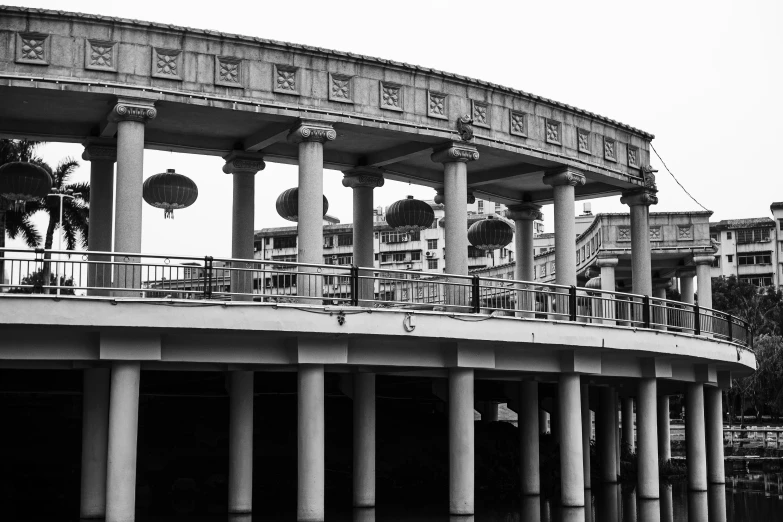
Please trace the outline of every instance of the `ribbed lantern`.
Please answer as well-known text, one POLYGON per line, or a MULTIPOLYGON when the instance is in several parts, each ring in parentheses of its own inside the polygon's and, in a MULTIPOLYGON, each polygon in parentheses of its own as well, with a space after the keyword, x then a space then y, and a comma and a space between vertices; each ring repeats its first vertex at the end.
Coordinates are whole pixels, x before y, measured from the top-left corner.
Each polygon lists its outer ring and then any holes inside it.
POLYGON ((9 162, 0 167, 0 194, 5 198, 15 202, 15 206, 23 206, 26 201, 43 198, 50 192, 53 182, 51 175, 43 167, 27 162, 9 162))
MULTIPOLYGON (((290 221, 297 222, 299 214, 298 209, 299 202, 298 199, 298 188, 296 187, 283 191, 278 197, 276 203, 276 209, 279 215, 283 218, 290 221)), ((323 195, 323 215, 325 216, 328 210, 328 199, 323 195)))
POLYGON ((508 245, 513 240, 513 230, 505 221, 498 219, 492 214, 483 219, 476 222, 468 229, 468 238, 471 244, 475 247, 484 250, 494 250, 502 248, 508 245))
POLYGON ((192 180, 181 174, 177 174, 174 169, 167 169, 166 173, 155 174, 143 182, 143 199, 153 207, 164 209, 164 218, 173 218, 173 211, 191 206, 196 200, 198 196, 198 188, 192 180))
POLYGON ((388 208, 386 214, 386 221, 389 226, 400 231, 408 232, 425 229, 430 227, 434 219, 434 212, 430 205, 422 201, 414 199, 413 196, 409 196, 405 199, 399 200, 391 204, 388 208))
POLYGON ((585 287, 585 288, 595 290, 601 290, 601 278, 602 277, 598 276, 590 279, 586 282, 585 287))

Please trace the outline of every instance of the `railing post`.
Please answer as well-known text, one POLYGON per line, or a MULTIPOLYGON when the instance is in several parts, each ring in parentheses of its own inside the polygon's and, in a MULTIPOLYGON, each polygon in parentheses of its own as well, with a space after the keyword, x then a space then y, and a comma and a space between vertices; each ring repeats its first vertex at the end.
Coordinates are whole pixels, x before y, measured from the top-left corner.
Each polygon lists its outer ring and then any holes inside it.
POLYGON ((569 289, 569 320, 575 322, 577 319, 577 290, 576 286, 571 285, 569 289))
POLYGON ((212 295, 213 271, 213 256, 205 256, 205 266, 204 277, 205 285, 203 294, 205 299, 211 299, 212 295))
POLYGON ((649 295, 643 295, 643 320, 644 328, 651 328, 651 303, 649 295))
POLYGON ((701 335, 700 314, 700 308, 698 304, 695 304, 693 309, 694 311, 694 335, 701 335))
POLYGON ((357 265, 351 265, 350 272, 351 301, 351 306, 359 306, 359 270, 357 265))
POLYGON ((478 275, 474 275, 472 279, 472 301, 473 313, 480 314, 481 309, 480 302, 480 279, 478 275))
POLYGON ((728 338, 729 342, 733 342, 733 330, 732 325, 733 319, 731 315, 727 314, 726 315, 728 327, 728 338))

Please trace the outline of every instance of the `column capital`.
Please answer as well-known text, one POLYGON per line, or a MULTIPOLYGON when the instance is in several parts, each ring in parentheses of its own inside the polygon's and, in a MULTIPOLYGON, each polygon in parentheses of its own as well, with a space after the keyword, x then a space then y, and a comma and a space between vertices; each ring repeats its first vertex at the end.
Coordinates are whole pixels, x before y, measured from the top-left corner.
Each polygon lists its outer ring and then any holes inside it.
POLYGON ((118 98, 117 104, 113 108, 108 118, 111 122, 128 121, 135 121, 143 123, 153 119, 157 116, 157 111, 154 106, 155 102, 149 100, 130 98, 118 98))
POLYGON ((115 140, 95 140, 91 139, 84 142, 84 150, 81 158, 86 161, 109 161, 116 162, 117 156, 117 148, 115 140))
POLYGON ((586 181, 584 174, 580 171, 571 167, 564 167, 559 169, 549 171, 543 176, 543 181, 546 185, 557 186, 569 185, 571 186, 584 185, 586 181))
POLYGON ((301 120, 298 124, 292 128, 288 136, 288 140, 294 143, 307 142, 314 142, 323 143, 327 141, 332 141, 336 139, 337 134, 331 123, 321 121, 305 120, 301 120))
POLYGON ((668 289, 672 284, 671 278, 654 278, 653 281, 653 289, 668 289))
POLYGON ((370 188, 372 189, 384 186, 385 180, 382 172, 379 168, 362 167, 358 167, 343 172, 344 176, 342 182, 343 186, 350 188, 370 188))
POLYGON ((711 265, 715 262, 714 254, 702 254, 693 256, 693 261, 697 266, 702 265, 711 265))
MULTIPOLYGON (((436 189, 436 194, 433 201, 437 204, 444 204, 445 199, 444 198, 444 190, 445 189, 441 188, 436 189)), ((476 200, 473 190, 468 190, 466 194, 466 200, 467 204, 474 204, 476 200)))
POLYGON ((686 267, 688 268, 684 268, 677 271, 677 277, 682 278, 693 277, 697 276, 696 275, 695 267, 686 267))
POLYGON ((543 220, 543 215, 541 211, 541 205, 526 202, 520 204, 509 206, 507 208, 506 217, 515 221, 543 220))
POLYGON ((657 193, 657 189, 647 188, 641 188, 623 192, 620 202, 631 207, 641 205, 648 206, 653 205, 658 203, 657 193))
POLYGON ((596 259, 595 263, 599 268, 608 267, 616 267, 619 263, 619 259, 615 257, 600 257, 600 256, 596 259))
POLYGON ((265 164, 262 154, 239 151, 233 151, 224 157, 225 163, 222 169, 225 174, 255 174, 265 168, 265 164))
POLYGON ((451 142, 446 145, 435 150, 431 156, 432 161, 439 163, 467 162, 479 160, 479 153, 475 146, 463 143, 451 142))

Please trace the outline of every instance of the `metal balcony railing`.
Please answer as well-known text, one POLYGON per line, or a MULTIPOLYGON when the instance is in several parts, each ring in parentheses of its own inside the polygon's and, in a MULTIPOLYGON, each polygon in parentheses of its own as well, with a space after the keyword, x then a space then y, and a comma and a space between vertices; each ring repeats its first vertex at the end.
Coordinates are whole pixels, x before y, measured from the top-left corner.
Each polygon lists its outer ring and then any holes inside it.
POLYGON ((273 260, 153 255, 126 253, 6 249, 0 249, 0 297, 18 293, 63 296, 162 298, 208 300, 239 300, 269 303, 289 303, 377 307, 411 310, 430 310, 477 314, 486 314, 664 330, 713 337, 748 347, 752 346, 752 334, 746 321, 722 312, 681 302, 633 294, 506 279, 336 265, 310 264, 273 260))

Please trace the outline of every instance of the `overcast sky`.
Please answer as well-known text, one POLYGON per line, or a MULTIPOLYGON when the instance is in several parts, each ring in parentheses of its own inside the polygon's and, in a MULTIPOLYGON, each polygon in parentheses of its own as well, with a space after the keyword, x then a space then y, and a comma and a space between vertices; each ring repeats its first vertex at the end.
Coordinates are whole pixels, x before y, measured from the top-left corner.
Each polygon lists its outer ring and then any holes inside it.
MULTIPOLYGON (((153 1, 31 0, 3 3, 129 18, 248 35, 342 50, 421 65, 505 85, 583 108, 653 133, 653 145, 686 188, 719 219, 770 216, 771 201, 783 201, 783 169, 776 153, 783 145, 783 1, 660 1, 479 2, 435 1, 293 1, 171 2, 153 1)), ((231 177, 221 173, 222 159, 145 150, 145 178, 170 168, 190 176, 199 185, 200 197, 192 208, 175 212, 176 219, 163 221, 163 211, 144 205, 143 252, 225 256, 230 254, 231 177)), ((290 224, 277 216, 273 204, 281 190, 297 185, 296 167, 270 163, 257 177, 255 228, 290 224)), ((699 210, 653 155, 652 164, 658 169, 659 203, 652 211, 699 210)), ((345 222, 351 222, 350 189, 342 188, 340 172, 325 171, 325 193, 330 201, 330 212, 345 222)), ((408 194, 431 200, 434 190, 390 181, 376 193, 376 205, 386 205, 408 194)), ((65 156, 81 157, 81 146, 49 143, 41 152, 52 165, 65 156)), ((593 212, 625 212, 617 197, 592 200, 593 212)), ((84 161, 76 179, 89 180, 89 163, 84 161)), ((552 207, 545 208, 545 230, 552 231, 552 207)))

